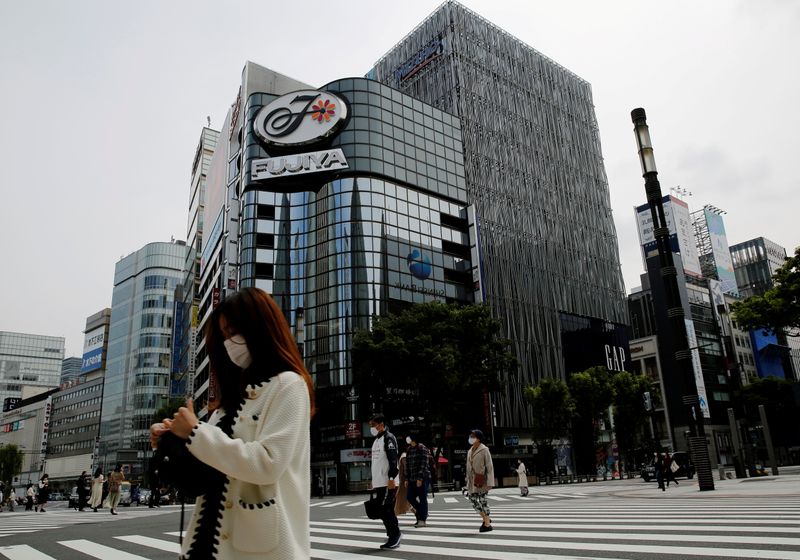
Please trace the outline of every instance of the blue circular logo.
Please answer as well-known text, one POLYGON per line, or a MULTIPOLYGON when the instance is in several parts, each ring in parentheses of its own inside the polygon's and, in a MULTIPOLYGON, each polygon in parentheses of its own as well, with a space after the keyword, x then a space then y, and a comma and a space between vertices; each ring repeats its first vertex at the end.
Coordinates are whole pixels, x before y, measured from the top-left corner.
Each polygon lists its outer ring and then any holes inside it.
POLYGON ((421 280, 427 279, 430 275, 432 271, 431 261, 427 256, 423 254, 417 249, 413 249, 407 256, 407 264, 409 269, 413 276, 421 280))

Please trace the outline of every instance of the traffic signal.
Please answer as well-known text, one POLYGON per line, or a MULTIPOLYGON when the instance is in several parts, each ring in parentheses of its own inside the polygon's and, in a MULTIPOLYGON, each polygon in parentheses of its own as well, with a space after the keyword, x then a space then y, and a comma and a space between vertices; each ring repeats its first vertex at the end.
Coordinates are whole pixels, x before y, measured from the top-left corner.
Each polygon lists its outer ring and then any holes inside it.
POLYGON ((652 404, 651 393, 649 392, 644 392, 643 394, 644 406, 645 410, 649 411, 652 410, 652 404))

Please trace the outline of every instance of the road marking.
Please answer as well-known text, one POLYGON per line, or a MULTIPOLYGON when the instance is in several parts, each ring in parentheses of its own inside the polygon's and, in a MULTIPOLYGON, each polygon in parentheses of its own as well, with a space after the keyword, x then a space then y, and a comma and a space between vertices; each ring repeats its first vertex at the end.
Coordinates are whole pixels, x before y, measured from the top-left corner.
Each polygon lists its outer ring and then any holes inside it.
MULTIPOLYGON (((794 551, 765 550, 761 549, 710 548, 693 546, 661 545, 645 545, 625 543, 611 543, 544 541, 499 538, 497 532, 488 538, 476 536, 471 533, 457 536, 435 535, 425 535, 421 533, 406 531, 403 535, 405 542, 410 540, 442 544, 444 543, 460 545, 485 544, 495 547, 510 547, 530 549, 539 548, 561 550, 576 550, 590 552, 604 552, 646 554, 667 554, 686 557, 695 556, 707 556, 720 557, 722 551, 727 558, 766 558, 776 560, 798 560, 798 553, 794 551)), ((422 553, 481 558, 485 557, 486 551, 478 551, 471 549, 410 546, 402 544, 403 550, 422 553)), ((311 522, 312 532, 353 537, 383 537, 379 533, 371 534, 362 531, 355 531, 332 528, 312 527, 320 523, 311 522)), ((312 535, 311 541, 329 544, 353 544, 353 539, 326 539, 312 535)), ((524 558, 531 559, 530 553, 516 553, 504 550, 501 555, 503 559, 524 558)))
POLYGON ((363 502, 361 501, 357 501, 346 505, 345 507, 354 507, 358 506, 363 505, 363 502))
POLYGON ((125 536, 117 536, 113 538, 145 546, 177 554, 180 554, 180 545, 175 542, 138 535, 129 535, 125 536))
POLYGON ((322 508, 329 508, 333 507, 342 506, 351 502, 349 501, 342 501, 340 502, 334 502, 321 505, 322 508))
POLYGON ((445 503, 458 503, 459 501, 457 498, 447 497, 444 498, 445 503))
POLYGON ((0 556, 3 556, 9 560, 55 560, 54 558, 38 551, 28 545, 13 545, 15 546, 0 547, 0 556))
MULTIPOLYGON (((316 559, 329 560, 375 560, 375 554, 359 554, 347 551, 345 552, 325 550, 315 549, 311 548, 311 556, 316 559)), ((406 557, 393 555, 392 558, 396 560, 405 560, 406 557)), ((313 537, 311 542, 314 542, 313 537)))
POLYGON ((107 546, 98 544, 88 540, 82 539, 77 540, 63 541, 56 541, 60 544, 87 555, 104 560, 150 560, 145 557, 136 555, 107 546))
POLYGON ((322 501, 318 502, 314 502, 310 503, 309 507, 313 507, 320 506, 330 503, 329 501, 322 501))

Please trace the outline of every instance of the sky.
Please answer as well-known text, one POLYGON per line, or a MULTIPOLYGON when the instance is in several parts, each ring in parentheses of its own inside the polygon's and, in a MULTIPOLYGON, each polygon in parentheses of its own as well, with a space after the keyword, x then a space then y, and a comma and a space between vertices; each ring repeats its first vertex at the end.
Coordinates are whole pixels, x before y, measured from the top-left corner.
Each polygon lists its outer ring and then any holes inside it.
MULTIPOLYGON (((400 4, 374 0, 308 1, 139 0, 135 2, 72 0, 0 1, 0 250, 0 330, 66 337, 66 356, 81 356, 86 317, 111 305, 115 262, 150 242, 186 238, 191 166, 202 126, 220 127, 237 91, 246 59, 317 86, 345 76, 363 76, 376 61, 440 5, 438 0, 406 0, 400 4)), ((800 2, 789 0, 677 0, 669 2, 650 0, 463 0, 463 4, 591 83, 617 233, 626 292, 639 285, 643 268, 632 207, 646 202, 630 113, 637 106, 646 108, 663 193, 677 186, 693 194, 683 196, 693 212, 711 203, 723 210, 730 245, 763 235, 790 251, 800 243, 800 229, 796 226, 800 197, 797 130, 800 126, 800 32, 800 2)))

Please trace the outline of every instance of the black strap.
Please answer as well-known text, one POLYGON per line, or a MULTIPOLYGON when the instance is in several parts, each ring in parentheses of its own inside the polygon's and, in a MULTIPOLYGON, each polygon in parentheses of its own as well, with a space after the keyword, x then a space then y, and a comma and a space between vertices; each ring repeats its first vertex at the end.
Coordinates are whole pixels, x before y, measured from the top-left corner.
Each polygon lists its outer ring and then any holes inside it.
POLYGON ((179 545, 182 545, 184 526, 184 513, 185 503, 182 495, 181 498, 181 511, 179 531, 179 545))

